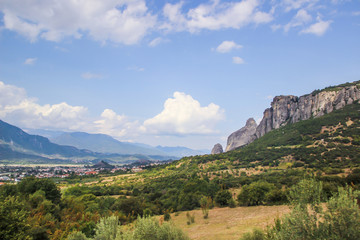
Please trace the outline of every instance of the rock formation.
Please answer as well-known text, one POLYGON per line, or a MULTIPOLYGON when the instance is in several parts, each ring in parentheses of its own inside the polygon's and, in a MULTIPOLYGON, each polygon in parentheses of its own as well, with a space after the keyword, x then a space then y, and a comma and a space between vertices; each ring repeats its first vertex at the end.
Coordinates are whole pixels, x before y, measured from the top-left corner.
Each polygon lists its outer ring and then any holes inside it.
POLYGON ((216 154, 223 153, 223 148, 221 144, 217 143, 218 144, 215 144, 211 152, 211 154, 216 154))
POLYGON ((248 144, 255 140, 255 133, 257 128, 257 124, 253 118, 249 118, 251 119, 248 119, 245 126, 237 131, 233 133, 228 137, 226 151, 230 151, 234 149, 248 144))
POLYGON ((247 126, 231 134, 228 139, 226 151, 232 150, 237 147, 249 144, 256 139, 261 137, 271 130, 276 129, 289 123, 294 123, 314 117, 315 118, 339 109, 343 108, 344 106, 360 99, 360 83, 359 81, 350 86, 327 88, 321 91, 317 91, 310 94, 299 97, 290 95, 286 96, 276 96, 271 104, 271 107, 265 110, 263 117, 259 125, 257 126, 253 136, 249 136, 250 130, 245 134, 248 128, 247 126))

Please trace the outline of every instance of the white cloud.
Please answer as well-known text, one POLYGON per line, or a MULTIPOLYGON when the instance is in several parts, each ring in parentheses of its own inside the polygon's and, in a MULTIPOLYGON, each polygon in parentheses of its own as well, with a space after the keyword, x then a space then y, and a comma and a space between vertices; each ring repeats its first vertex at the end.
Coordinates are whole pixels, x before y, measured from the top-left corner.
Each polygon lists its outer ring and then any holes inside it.
POLYGON ((323 21, 319 18, 318 17, 318 22, 311 25, 307 28, 301 31, 300 33, 305 34, 313 34, 319 36, 320 36, 324 35, 327 30, 329 29, 330 25, 332 22, 331 20, 327 21, 323 21))
POLYGON ((235 49, 238 49, 242 48, 242 45, 239 45, 237 44, 233 41, 223 41, 216 49, 217 52, 222 53, 226 53, 231 51, 235 49))
POLYGON ((271 25, 272 32, 273 30, 274 32, 282 28, 283 27, 279 24, 275 24, 271 25))
POLYGON ((37 60, 37 58, 27 58, 24 62, 25 65, 31 65, 35 64, 35 63, 37 60))
POLYGON ((71 129, 80 127, 84 122, 87 112, 87 108, 80 106, 71 106, 64 102, 58 104, 50 105, 49 104, 43 105, 36 104, 36 98, 30 98, 26 95, 26 91, 24 89, 9 85, 0 82, 0 118, 25 127, 34 128, 48 128, 71 129))
POLYGON ((192 32, 196 32, 203 29, 214 30, 229 28, 239 29, 252 23, 256 24, 272 22, 273 17, 271 13, 263 12, 259 10, 260 5, 257 0, 244 0, 240 2, 222 2, 219 0, 215 0, 210 2, 212 3, 203 4, 191 9, 186 13, 181 12, 183 2, 175 4, 167 3, 163 9, 163 15, 167 18, 167 22, 161 28, 174 31, 181 31, 186 30, 192 32))
POLYGON ((191 96, 181 92, 175 92, 172 98, 168 98, 165 102, 163 111, 154 117, 145 121, 142 127, 144 131, 148 133, 170 135, 200 134, 209 134, 215 132, 214 128, 217 122, 224 119, 224 111, 217 105, 211 102, 208 106, 202 107, 199 102, 191 97, 191 96))
POLYGON ((144 0, 80 0, 76 1, 70 0, 33 0, 23 1, 3 0, 0 4, 0 11, 2 11, 4 16, 4 28, 10 30, 15 31, 24 36, 33 42, 40 38, 52 41, 59 41, 66 37, 80 38, 84 35, 89 35, 95 40, 103 42, 110 41, 129 45, 139 42, 150 30, 154 28, 157 21, 157 17, 149 12, 144 0))
POLYGON ((292 19, 289 23, 284 26, 284 31, 287 32, 291 29, 290 28, 298 27, 302 26, 307 23, 311 21, 312 19, 311 15, 309 15, 307 11, 304 9, 299 9, 297 13, 292 19))
POLYGON ((84 131, 92 133, 102 133, 111 135, 116 137, 129 138, 135 136, 139 131, 139 124, 135 121, 130 121, 125 115, 117 115, 112 109, 105 109, 101 115, 101 116, 95 118, 90 117, 87 108, 82 106, 72 106, 64 102, 52 105, 48 104, 42 105, 38 104, 36 99, 28 97, 25 90, 14 86, 5 84, 0 81, 0 118, 3 120, 20 127, 46 129, 69 131, 84 131))
POLYGON ((154 47, 162 43, 165 43, 169 41, 169 40, 161 38, 162 37, 160 37, 153 39, 148 45, 148 46, 153 47, 154 47))
POLYGON ((129 137, 136 135, 136 131, 140 130, 139 129, 139 125, 137 121, 132 122, 128 120, 128 118, 124 115, 120 115, 116 114, 113 110, 109 109, 105 109, 102 113, 100 119, 95 121, 94 120, 96 132, 98 132, 120 138, 129 137))
POLYGON ((305 5, 308 9, 309 8, 315 5, 319 0, 285 0, 281 1, 281 3, 285 8, 286 13, 287 12, 293 10, 299 9, 304 7, 305 5))
POLYGON ((99 79, 103 78, 103 76, 99 74, 89 73, 91 72, 88 72, 81 74, 81 77, 84 79, 99 79))
POLYGON ((233 63, 236 64, 244 64, 245 62, 243 59, 237 56, 234 56, 232 59, 233 63))
POLYGON ((360 16, 360 11, 356 11, 351 13, 353 14, 351 15, 356 16, 360 16))

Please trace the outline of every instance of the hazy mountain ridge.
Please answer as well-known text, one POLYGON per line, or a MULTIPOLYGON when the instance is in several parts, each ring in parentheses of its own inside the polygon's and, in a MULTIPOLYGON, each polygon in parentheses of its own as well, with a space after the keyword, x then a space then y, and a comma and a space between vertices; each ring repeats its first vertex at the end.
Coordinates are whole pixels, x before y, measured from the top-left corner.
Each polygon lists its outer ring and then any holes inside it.
POLYGON ((84 149, 79 149, 75 147, 71 146, 60 145, 52 142, 47 138, 41 136, 28 134, 21 129, 17 127, 0 120, 0 161, 7 164, 16 163, 89 163, 98 159, 105 159, 111 162, 118 163, 129 163, 140 160, 163 160, 176 159, 176 157, 154 154, 150 155, 136 154, 122 154, 112 153, 110 154, 100 153, 84 149))
POLYGON ((89 149, 96 152, 107 153, 130 154, 157 155, 169 155, 164 152, 160 151, 156 149, 147 148, 130 143, 125 142, 121 142, 115 139, 110 136, 103 134, 91 134, 83 132, 73 132, 69 133, 64 133, 54 138, 50 138, 52 142, 63 145, 68 145, 73 146, 79 148, 84 148, 89 149))

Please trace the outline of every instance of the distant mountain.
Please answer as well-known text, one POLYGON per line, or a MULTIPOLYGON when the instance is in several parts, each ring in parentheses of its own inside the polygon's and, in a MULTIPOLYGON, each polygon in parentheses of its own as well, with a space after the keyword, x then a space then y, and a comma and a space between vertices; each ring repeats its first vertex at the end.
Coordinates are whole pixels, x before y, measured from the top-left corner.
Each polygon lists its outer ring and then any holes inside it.
MULTIPOLYGON (((161 161, 173 159, 177 159, 176 157, 168 156, 161 154, 146 155, 144 154, 123 154, 113 153, 109 154, 105 153, 100 153, 84 149, 79 149, 73 146, 66 146, 57 144, 52 142, 47 138, 41 136, 28 134, 21 129, 17 127, 0 120, 0 163, 13 164, 27 163, 38 164, 40 163, 45 164, 54 163, 58 164, 69 163, 95 163, 99 161, 99 159, 118 164, 129 164, 135 161, 144 160, 159 160, 161 161)), ((157 149, 155 153, 159 152, 157 149)))
POLYGON ((39 135, 47 138, 51 141, 52 138, 55 138, 66 132, 62 131, 47 130, 43 129, 38 129, 24 128, 23 130, 27 133, 33 135, 39 135))
POLYGON ((157 155, 164 156, 169 154, 155 148, 150 147, 146 147, 136 144, 131 143, 121 142, 107 135, 103 134, 91 134, 83 132, 74 132, 70 133, 64 133, 55 138, 51 138, 52 142, 63 145, 68 145, 73 146, 79 148, 89 149, 96 152, 107 153, 130 154, 157 155))
POLYGON ((179 147, 181 146, 175 147, 157 146, 156 149, 160 150, 170 155, 173 155, 182 157, 189 156, 202 155, 210 153, 210 151, 208 150, 196 150, 185 147, 179 147))
POLYGON ((17 152, 21 152, 19 149, 25 150, 29 152, 40 154, 53 155, 60 155, 66 157, 72 157, 77 156, 77 157, 93 155, 92 151, 86 150, 80 150, 74 147, 70 146, 61 146, 57 144, 52 143, 46 138, 41 136, 28 134, 19 128, 9 124, 0 120, 0 138, 1 144, 10 147, 14 151, 18 148, 17 152))

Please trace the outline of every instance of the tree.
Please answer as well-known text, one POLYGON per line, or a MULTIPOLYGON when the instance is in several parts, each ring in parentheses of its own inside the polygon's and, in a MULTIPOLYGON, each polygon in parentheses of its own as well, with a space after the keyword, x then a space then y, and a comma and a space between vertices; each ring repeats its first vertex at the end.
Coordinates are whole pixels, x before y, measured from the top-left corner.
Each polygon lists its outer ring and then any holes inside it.
POLYGON ((29 225, 27 222, 27 218, 29 214, 24 203, 20 201, 18 197, 11 196, 7 198, 2 202, 0 202, 0 239, 14 240, 21 239, 31 239, 31 238, 27 231, 29 230, 29 225))
POLYGON ((222 190, 218 192, 215 197, 215 202, 220 206, 228 206, 229 202, 232 198, 232 194, 227 190, 222 190))
POLYGON ((18 186, 18 191, 26 196, 27 196, 34 193, 39 190, 41 190, 45 192, 45 198, 57 204, 60 203, 61 197, 61 193, 54 182, 52 180, 48 179, 38 179, 32 176, 33 177, 28 177, 23 179, 17 186, 18 186))
POLYGON ((238 201, 240 205, 250 206, 254 206, 262 204, 265 204, 267 201, 267 196, 271 190, 275 189, 275 185, 264 181, 256 181, 258 182, 254 182, 249 185, 244 185, 239 195, 238 196, 238 201))

